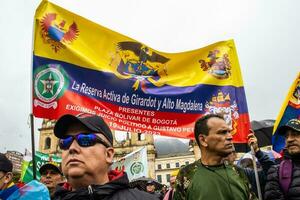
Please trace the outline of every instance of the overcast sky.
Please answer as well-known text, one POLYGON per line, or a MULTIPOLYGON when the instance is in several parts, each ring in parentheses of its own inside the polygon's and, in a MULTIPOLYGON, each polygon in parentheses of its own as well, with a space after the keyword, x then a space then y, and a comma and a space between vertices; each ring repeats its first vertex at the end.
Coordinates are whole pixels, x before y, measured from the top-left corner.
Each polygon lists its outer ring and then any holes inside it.
MULTIPOLYGON (((276 118, 288 90, 300 69, 300 31, 299 27, 300 21, 300 1, 294 0, 225 0, 211 0, 207 1, 195 0, 154 0, 150 1, 144 0, 111 0, 107 1, 95 0, 56 0, 52 2, 106 27, 144 43, 157 50, 165 52, 179 52, 196 49, 223 40, 234 39, 236 44, 244 82, 249 112, 251 120, 272 119, 276 118)), ((0 128, 0 153, 9 150, 17 150, 23 152, 25 148, 31 148, 30 129, 28 125, 29 114, 31 110, 31 84, 32 31, 33 27, 34 12, 40 1, 36 0, 0 0, 0 45, 0 109, 1 113, 0 128)), ((41 126, 41 120, 35 120, 36 129, 41 126)), ((35 136, 38 142, 38 132, 36 131, 35 136)))

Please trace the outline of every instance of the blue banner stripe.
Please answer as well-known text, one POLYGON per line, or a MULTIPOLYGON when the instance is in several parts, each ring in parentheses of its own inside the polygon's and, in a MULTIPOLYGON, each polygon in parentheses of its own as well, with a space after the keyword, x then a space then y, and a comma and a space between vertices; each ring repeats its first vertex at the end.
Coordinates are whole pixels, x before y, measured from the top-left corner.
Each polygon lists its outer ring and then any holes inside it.
MULTIPOLYGON (((134 99, 146 99, 159 101, 173 102, 177 105, 191 105, 198 106, 201 104, 202 107, 201 112, 199 109, 187 111, 187 113, 204 113, 205 105, 211 101, 214 95, 217 99, 218 92, 222 92, 225 95, 229 94, 230 100, 229 104, 236 103, 240 114, 248 113, 247 105, 246 103, 244 87, 224 86, 220 86, 201 84, 189 87, 179 87, 168 85, 157 87, 150 82, 145 80, 146 81, 141 82, 139 88, 135 91, 132 87, 136 82, 138 78, 122 79, 118 78, 115 74, 101 71, 98 71, 78 66, 68 63, 36 56, 34 56, 33 59, 34 66, 33 67, 33 71, 42 65, 53 64, 60 64, 69 76, 69 83, 68 90, 76 92, 81 95, 87 96, 91 98, 95 98, 98 100, 110 102, 110 101, 99 97, 99 95, 91 94, 91 92, 100 91, 105 91, 113 96, 114 95, 120 95, 121 97, 126 94, 134 99), (76 86, 80 88, 74 89, 76 86)), ((120 101, 117 105, 136 108, 142 108, 132 104, 125 104, 120 101)), ((160 108, 159 111, 176 112, 180 112, 177 110, 171 110, 167 106, 164 108, 160 108)), ((153 110, 157 110, 157 108, 147 107, 142 109, 153 110)))
POLYGON ((286 124, 290 119, 297 118, 300 116, 300 110, 293 107, 289 105, 286 107, 286 111, 285 109, 284 114, 281 119, 279 124, 278 125, 277 129, 274 134, 272 138, 273 149, 278 152, 279 152, 284 148, 285 144, 285 138, 282 136, 278 134, 278 128, 286 124))

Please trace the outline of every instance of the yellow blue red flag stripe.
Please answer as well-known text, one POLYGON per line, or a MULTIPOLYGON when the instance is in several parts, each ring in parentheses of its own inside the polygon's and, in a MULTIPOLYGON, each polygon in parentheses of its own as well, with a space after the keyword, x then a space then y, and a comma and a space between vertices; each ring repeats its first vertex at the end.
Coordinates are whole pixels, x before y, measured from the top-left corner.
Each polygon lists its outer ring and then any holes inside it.
POLYGON ((157 51, 142 43, 103 27, 47 1, 43 1, 36 11, 35 20, 34 52, 33 59, 33 112, 36 117, 55 119, 66 113, 74 114, 83 113, 96 114, 102 116, 112 129, 185 138, 193 138, 194 121, 206 113, 216 113, 223 114, 227 123, 233 128, 234 141, 238 143, 244 143, 249 129, 249 118, 246 100, 240 68, 235 45, 233 40, 223 41, 195 50, 179 53, 168 53, 157 51))
POLYGON ((285 145, 285 141, 284 137, 278 134, 278 128, 285 124, 291 119, 295 118, 300 119, 300 72, 299 72, 296 78, 291 86, 289 91, 279 113, 274 125, 272 141, 274 151, 280 152, 283 149, 285 145))

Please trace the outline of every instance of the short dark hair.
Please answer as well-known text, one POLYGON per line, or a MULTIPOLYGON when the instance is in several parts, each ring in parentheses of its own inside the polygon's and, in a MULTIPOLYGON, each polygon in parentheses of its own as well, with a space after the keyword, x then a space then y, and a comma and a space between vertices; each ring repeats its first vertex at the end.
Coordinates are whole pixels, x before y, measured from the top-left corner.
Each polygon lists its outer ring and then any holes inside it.
POLYGON ((214 117, 217 118, 224 120, 224 119, 221 115, 215 114, 209 114, 205 115, 198 119, 195 124, 194 131, 194 136, 197 143, 200 148, 200 143, 198 137, 200 134, 200 133, 204 135, 208 135, 209 131, 209 127, 207 126, 207 122, 209 119, 214 117))
POLYGON ((0 153, 0 171, 7 173, 8 172, 12 172, 13 168, 13 166, 12 161, 7 158, 5 154, 0 153))

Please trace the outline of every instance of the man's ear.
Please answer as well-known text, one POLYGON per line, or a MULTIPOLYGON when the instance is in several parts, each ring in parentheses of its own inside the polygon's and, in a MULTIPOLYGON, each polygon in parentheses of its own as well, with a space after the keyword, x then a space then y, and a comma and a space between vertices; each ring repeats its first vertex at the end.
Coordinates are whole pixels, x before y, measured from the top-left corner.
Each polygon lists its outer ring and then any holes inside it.
POLYGON ((107 163, 112 164, 113 162, 113 158, 115 153, 113 148, 112 147, 108 147, 106 150, 106 159, 107 163))
POLYGON ((198 139, 201 146, 205 147, 209 146, 208 145, 206 141, 206 136, 202 134, 199 134, 198 139))

